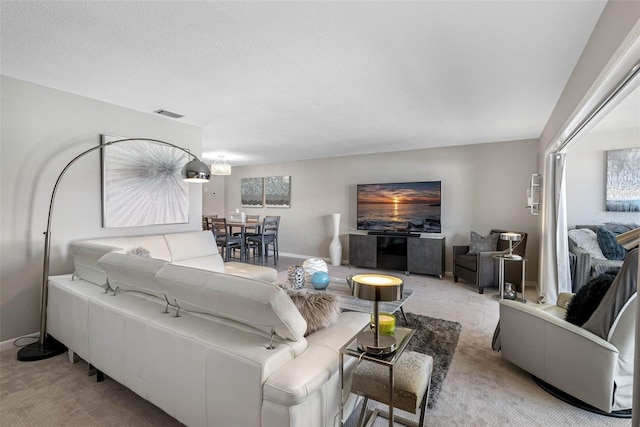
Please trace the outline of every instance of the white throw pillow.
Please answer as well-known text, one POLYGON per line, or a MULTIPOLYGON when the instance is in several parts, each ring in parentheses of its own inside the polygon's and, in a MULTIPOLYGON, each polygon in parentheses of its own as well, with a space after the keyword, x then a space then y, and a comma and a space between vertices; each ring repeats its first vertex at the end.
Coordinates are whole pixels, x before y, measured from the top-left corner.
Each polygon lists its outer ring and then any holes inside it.
POLYGON ((606 259, 598 243, 596 232, 588 228, 580 228, 578 229, 572 229, 568 231, 568 236, 577 246, 590 254, 593 259, 606 259))

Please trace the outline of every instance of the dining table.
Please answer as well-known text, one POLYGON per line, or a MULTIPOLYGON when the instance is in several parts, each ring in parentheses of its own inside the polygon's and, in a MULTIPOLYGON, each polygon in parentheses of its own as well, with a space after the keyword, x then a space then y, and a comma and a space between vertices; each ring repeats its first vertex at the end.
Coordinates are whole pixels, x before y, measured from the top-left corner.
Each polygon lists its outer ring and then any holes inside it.
POLYGON ((257 234, 260 230, 260 222, 250 221, 227 221, 228 235, 233 235, 233 228, 240 228, 241 238, 241 248, 240 262, 246 262, 246 253, 245 249, 246 241, 246 228, 254 229, 257 234))

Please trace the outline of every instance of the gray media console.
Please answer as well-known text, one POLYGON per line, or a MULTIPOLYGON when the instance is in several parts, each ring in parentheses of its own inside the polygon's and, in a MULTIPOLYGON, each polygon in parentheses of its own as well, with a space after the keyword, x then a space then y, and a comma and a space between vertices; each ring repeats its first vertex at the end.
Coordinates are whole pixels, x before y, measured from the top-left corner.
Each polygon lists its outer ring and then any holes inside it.
POLYGON ((387 270, 399 270, 408 273, 414 273, 438 276, 442 278, 444 274, 445 262, 445 237, 426 238, 415 236, 388 234, 349 234, 349 265, 387 270))

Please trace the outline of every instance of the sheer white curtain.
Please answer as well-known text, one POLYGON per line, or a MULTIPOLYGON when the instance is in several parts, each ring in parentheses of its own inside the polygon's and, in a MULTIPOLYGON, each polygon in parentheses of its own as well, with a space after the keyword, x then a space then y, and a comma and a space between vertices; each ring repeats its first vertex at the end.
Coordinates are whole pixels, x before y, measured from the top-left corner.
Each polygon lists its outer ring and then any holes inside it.
POLYGON ((566 201, 566 193, 565 152, 549 154, 546 159, 543 178, 542 223, 542 232, 546 237, 543 241, 541 252, 541 261, 539 270, 540 284, 540 302, 555 304, 560 292, 571 292, 571 283, 568 252, 566 201))

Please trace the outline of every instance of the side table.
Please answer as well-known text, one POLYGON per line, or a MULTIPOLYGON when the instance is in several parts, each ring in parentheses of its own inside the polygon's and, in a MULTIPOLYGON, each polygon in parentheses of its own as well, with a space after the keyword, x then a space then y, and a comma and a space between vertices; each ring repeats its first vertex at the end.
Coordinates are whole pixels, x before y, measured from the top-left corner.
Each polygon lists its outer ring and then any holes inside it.
MULTIPOLYGON (((344 392, 344 357, 349 356, 359 359, 357 363, 375 363, 389 368, 389 426, 393 427, 394 411, 393 401, 394 397, 394 367, 400 358, 408 343, 415 333, 414 329, 396 326, 394 335, 396 339, 397 347, 394 353, 384 356, 380 356, 369 354, 358 349, 357 342, 357 334, 352 337, 340 350, 339 355, 339 373, 341 392, 340 421, 343 417, 343 406, 345 401, 344 392)), ((363 330, 370 328, 367 325, 363 330)))
POLYGON ((499 288, 500 292, 499 295, 496 295, 498 299, 504 299, 504 290, 505 276, 504 272, 505 266, 505 261, 516 262, 522 262, 522 275, 521 279, 522 287, 522 302, 526 304, 525 289, 525 277, 526 263, 527 259, 523 257, 514 257, 507 255, 499 254, 501 255, 494 255, 493 257, 499 260, 499 288))

